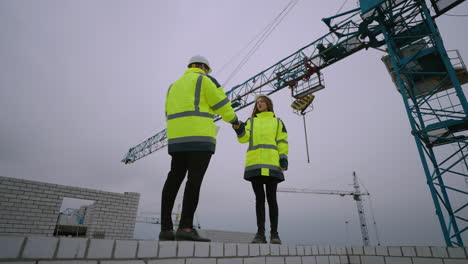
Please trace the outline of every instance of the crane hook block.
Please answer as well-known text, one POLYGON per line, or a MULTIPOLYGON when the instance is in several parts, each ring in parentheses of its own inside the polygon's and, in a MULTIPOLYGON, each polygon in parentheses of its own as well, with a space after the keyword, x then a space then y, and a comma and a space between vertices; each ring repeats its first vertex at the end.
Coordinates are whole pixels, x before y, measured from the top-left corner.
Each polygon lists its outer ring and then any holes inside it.
POLYGON ((291 105, 292 108, 298 111, 303 111, 311 104, 315 97, 314 95, 310 94, 309 94, 295 100, 291 105))

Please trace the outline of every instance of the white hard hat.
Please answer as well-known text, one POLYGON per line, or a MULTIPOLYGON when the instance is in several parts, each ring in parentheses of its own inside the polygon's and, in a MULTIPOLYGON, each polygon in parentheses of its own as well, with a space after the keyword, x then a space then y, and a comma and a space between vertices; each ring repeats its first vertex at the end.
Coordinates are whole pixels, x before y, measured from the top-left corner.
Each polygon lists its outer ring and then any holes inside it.
POLYGON ((201 63, 206 65, 209 69, 208 73, 211 73, 212 70, 210 65, 207 59, 204 57, 200 55, 196 55, 192 57, 191 57, 188 64, 189 65, 193 63, 201 63))

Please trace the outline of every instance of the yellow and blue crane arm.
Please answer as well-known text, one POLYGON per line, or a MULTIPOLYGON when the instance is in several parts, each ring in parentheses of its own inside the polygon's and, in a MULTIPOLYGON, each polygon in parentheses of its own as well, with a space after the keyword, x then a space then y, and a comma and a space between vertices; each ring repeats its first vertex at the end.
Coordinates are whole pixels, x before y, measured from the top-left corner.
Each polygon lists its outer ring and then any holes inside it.
MULTIPOLYGON (((320 70, 364 48, 382 46, 385 42, 376 42, 372 36, 376 30, 372 26, 362 22, 360 15, 360 7, 328 18, 322 19, 330 30, 330 32, 281 60, 270 67, 247 80, 243 83, 233 87, 226 93, 233 106, 235 111, 241 110, 254 102, 257 95, 262 94, 272 94, 288 86, 292 91, 301 87, 300 93, 297 93, 298 96, 315 92, 317 88, 305 85, 315 75, 320 75, 320 70), (363 37, 368 37, 371 41, 364 43, 363 37)), ((166 130, 165 129, 134 147, 130 148, 128 152, 122 160, 126 164, 131 163, 148 155, 166 146, 167 142, 166 130)))

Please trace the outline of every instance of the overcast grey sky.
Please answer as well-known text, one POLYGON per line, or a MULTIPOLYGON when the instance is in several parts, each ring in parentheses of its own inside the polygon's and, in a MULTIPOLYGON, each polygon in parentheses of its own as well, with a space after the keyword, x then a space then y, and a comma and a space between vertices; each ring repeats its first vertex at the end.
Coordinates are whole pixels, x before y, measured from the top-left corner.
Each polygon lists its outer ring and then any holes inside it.
MULTIPOLYGON (((166 148, 129 165, 120 162, 127 150, 165 128, 164 113, 165 92, 168 86, 184 72, 188 59, 193 55, 202 54, 211 61, 214 76, 222 84, 238 64, 240 56, 220 72, 221 66, 225 64, 279 13, 289 1, 284 0, 234 1, 142 1, 105 0, 97 1, 29 0, 1 0, 0 9, 0 175, 4 176, 118 192, 141 192, 140 211, 159 211, 161 191, 171 162, 166 148)), ((285 89, 272 96, 276 112, 288 128, 290 148, 290 167, 280 187, 344 190, 352 190, 352 172, 356 171, 370 193, 382 245, 445 245, 402 101, 380 59, 384 54, 376 49, 360 52, 324 70, 326 88, 316 94, 313 111, 306 116, 311 163, 307 163, 302 118, 291 112, 289 91, 285 89)), ((256 231, 254 196, 249 183, 243 180, 243 169, 246 146, 238 144, 231 127, 222 122, 218 138, 217 151, 205 176, 197 214, 202 228, 252 232, 256 231)), ((279 193, 280 224, 279 233, 285 242, 340 245, 362 243, 356 206, 351 197, 279 193), (349 221, 348 232, 344 222, 349 221)), ((224 89, 228 90, 325 34, 327 29, 320 19, 336 14, 343 1, 303 1, 298 3, 234 79, 224 89)), ((441 16, 437 21, 447 49, 457 49, 468 63, 468 17, 441 16)), ((466 2, 449 12, 453 14, 468 14, 468 6, 466 2)), ((348 1, 341 11, 357 8, 356 1, 348 1)), ((368 209, 367 211, 372 244, 376 243, 368 209)), ((250 108, 237 113, 244 121, 251 112, 250 108)))

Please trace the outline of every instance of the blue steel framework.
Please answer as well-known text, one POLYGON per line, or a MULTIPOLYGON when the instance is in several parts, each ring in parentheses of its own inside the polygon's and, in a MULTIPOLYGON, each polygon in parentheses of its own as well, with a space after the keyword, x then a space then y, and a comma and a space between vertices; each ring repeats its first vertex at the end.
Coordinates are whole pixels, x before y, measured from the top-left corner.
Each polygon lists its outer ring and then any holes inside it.
MULTIPOLYGON (((467 221, 467 192, 459 188, 468 177, 467 155, 468 105, 459 80, 468 81, 463 63, 459 56, 449 58, 435 23, 424 1, 418 0, 361 0, 361 8, 354 9, 323 20, 329 28, 330 32, 239 85, 235 86, 226 93, 237 111, 251 105, 258 94, 272 94, 286 87, 290 88, 292 97, 298 98, 315 92, 323 88, 320 70, 362 49, 377 48, 386 45, 389 54, 383 60, 402 96, 425 173, 437 214, 447 246, 464 246, 462 235, 468 228, 467 221)), ((129 150, 122 162, 131 163, 167 145, 166 129, 129 150)), ((432 0, 437 16, 462 2, 448 0, 450 7, 437 8, 440 1, 432 0)))
POLYGON ((383 59, 392 75, 402 96, 415 140, 420 156, 437 214, 447 246, 464 246, 462 233, 467 230, 467 192, 459 188, 467 177, 468 166, 467 162, 468 150, 467 130, 468 126, 468 104, 459 80, 466 82, 466 69, 459 57, 453 57, 457 69, 454 68, 445 48, 435 23, 424 1, 387 1, 384 5, 380 5, 369 11, 365 19, 374 20, 382 33, 385 39, 389 56, 383 59))

